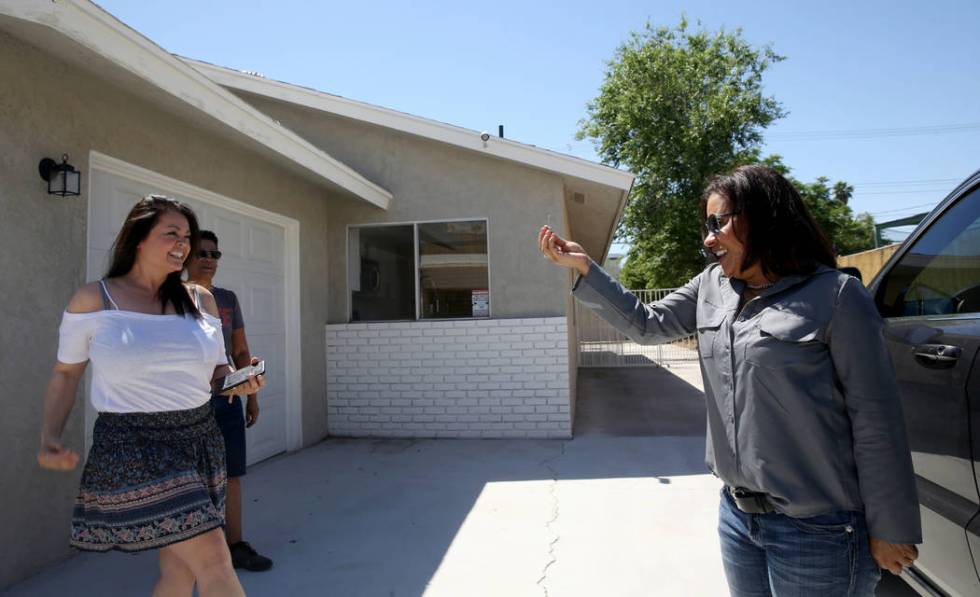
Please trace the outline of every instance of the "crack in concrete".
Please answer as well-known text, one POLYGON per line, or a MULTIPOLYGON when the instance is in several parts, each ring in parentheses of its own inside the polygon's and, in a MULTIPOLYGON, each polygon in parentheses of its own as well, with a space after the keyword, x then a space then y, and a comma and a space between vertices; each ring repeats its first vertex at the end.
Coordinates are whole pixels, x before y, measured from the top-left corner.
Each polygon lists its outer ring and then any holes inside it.
POLYGON ((549 493, 552 499, 553 505, 552 515, 551 519, 546 522, 545 527, 548 532, 552 534, 553 538, 549 543, 548 552, 548 561, 545 565, 539 578, 537 583, 541 588, 545 597, 549 597, 549 591, 546 583, 550 567, 556 563, 555 546, 560 540, 561 536, 557 533, 553 532, 552 526, 557 520, 560 514, 560 507, 558 498, 556 493, 558 478, 557 469, 551 464, 565 456, 567 441, 561 443, 561 450, 556 456, 541 461, 540 465, 548 469, 551 474, 552 481, 549 493))

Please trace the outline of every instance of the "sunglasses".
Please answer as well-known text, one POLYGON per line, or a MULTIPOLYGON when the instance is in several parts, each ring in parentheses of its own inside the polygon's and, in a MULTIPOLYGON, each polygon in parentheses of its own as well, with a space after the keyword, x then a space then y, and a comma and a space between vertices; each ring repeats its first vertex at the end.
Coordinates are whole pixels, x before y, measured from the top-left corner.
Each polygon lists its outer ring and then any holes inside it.
POLYGON ((706 219, 704 226, 707 233, 716 235, 720 233, 721 229, 725 227, 731 219, 731 217, 741 212, 738 211, 715 214, 709 214, 706 219))
POLYGON ((221 258, 222 253, 218 250, 198 250, 197 257, 202 259, 211 258, 217 260, 221 258))

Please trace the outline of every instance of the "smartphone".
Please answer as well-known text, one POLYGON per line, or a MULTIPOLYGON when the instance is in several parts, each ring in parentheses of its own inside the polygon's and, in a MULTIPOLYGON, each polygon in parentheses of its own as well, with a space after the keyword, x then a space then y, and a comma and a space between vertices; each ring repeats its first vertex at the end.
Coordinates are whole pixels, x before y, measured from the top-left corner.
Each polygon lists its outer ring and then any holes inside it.
POLYGON ((231 389, 247 382, 249 375, 264 375, 265 371, 265 360, 260 360, 257 364, 248 366, 235 371, 212 382, 212 392, 215 394, 221 394, 231 389))

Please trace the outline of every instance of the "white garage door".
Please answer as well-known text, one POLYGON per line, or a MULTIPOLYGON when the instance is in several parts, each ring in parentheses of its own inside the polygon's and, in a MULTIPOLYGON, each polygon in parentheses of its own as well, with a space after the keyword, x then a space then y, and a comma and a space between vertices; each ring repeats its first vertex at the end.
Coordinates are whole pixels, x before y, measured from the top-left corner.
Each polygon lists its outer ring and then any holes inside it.
MULTIPOLYGON (((149 193, 161 193, 187 203, 197 214, 201 228, 215 231, 222 253, 215 285, 235 291, 242 308, 251 353, 265 359, 267 364, 267 383, 259 397, 261 411, 258 423, 247 431, 248 462, 253 463, 285 451, 288 446, 289 415, 298 416, 298 408, 289 408, 286 379, 289 368, 287 361, 286 282, 286 231, 283 226, 256 216, 257 210, 248 210, 250 215, 243 215, 234 201, 203 192, 195 194, 193 188, 182 184, 166 188, 162 176, 149 181, 101 170, 93 166, 90 176, 88 252, 88 280, 99 279, 107 269, 111 245, 127 213, 138 200, 149 193)), ((95 415, 87 401, 87 446, 95 415)))

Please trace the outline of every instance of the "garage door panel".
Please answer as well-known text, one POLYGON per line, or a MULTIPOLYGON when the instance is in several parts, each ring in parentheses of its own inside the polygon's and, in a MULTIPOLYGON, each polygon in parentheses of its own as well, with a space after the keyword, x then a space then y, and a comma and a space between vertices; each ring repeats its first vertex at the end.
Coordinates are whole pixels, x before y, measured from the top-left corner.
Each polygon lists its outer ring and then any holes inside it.
POLYGON ((263 358, 266 362, 266 384, 258 395, 260 413, 259 422, 247 433, 247 460, 249 464, 274 455, 282 451, 278 446, 285 444, 286 407, 284 344, 278 334, 254 333, 247 328, 249 343, 252 353, 263 358))
POLYGON ((95 281, 103 278, 109 267, 110 254, 108 250, 91 249, 89 255, 93 266, 87 273, 87 281, 95 281))
POLYGON ((92 221, 92 228, 90 236, 93 248, 109 251, 126 217, 135 204, 147 194, 142 187, 133 183, 118 185, 106 184, 106 181, 100 181, 102 187, 99 191, 102 197, 107 198, 108 204, 105 209, 100 209, 92 221))
POLYGON ((263 394, 278 394, 285 395, 285 369, 284 354, 285 346, 278 334, 265 334, 252 332, 246 326, 246 332, 251 353, 262 358, 266 361, 267 374, 265 379, 266 383, 262 391, 263 394))
POLYGON ((257 223, 249 226, 247 258, 256 265, 263 264, 270 267, 276 267, 284 262, 284 236, 283 229, 257 223))
POLYGON ((248 281, 245 291, 249 299, 248 309, 250 319, 258 325, 275 325, 282 320, 282 298, 281 285, 276 284, 276 278, 258 276, 248 281))
POLYGON ((286 440, 285 433, 286 426, 285 409, 275 409, 267 407, 264 402, 260 402, 260 415, 258 421, 252 428, 248 429, 246 434, 247 442, 246 463, 251 464, 266 459, 282 452, 280 446, 285 445, 286 440))
POLYGON ((215 232, 219 239, 219 245, 222 252, 222 261, 227 257, 233 261, 244 257, 246 223, 242 221, 241 216, 227 212, 218 211, 210 223, 210 229, 215 232))

